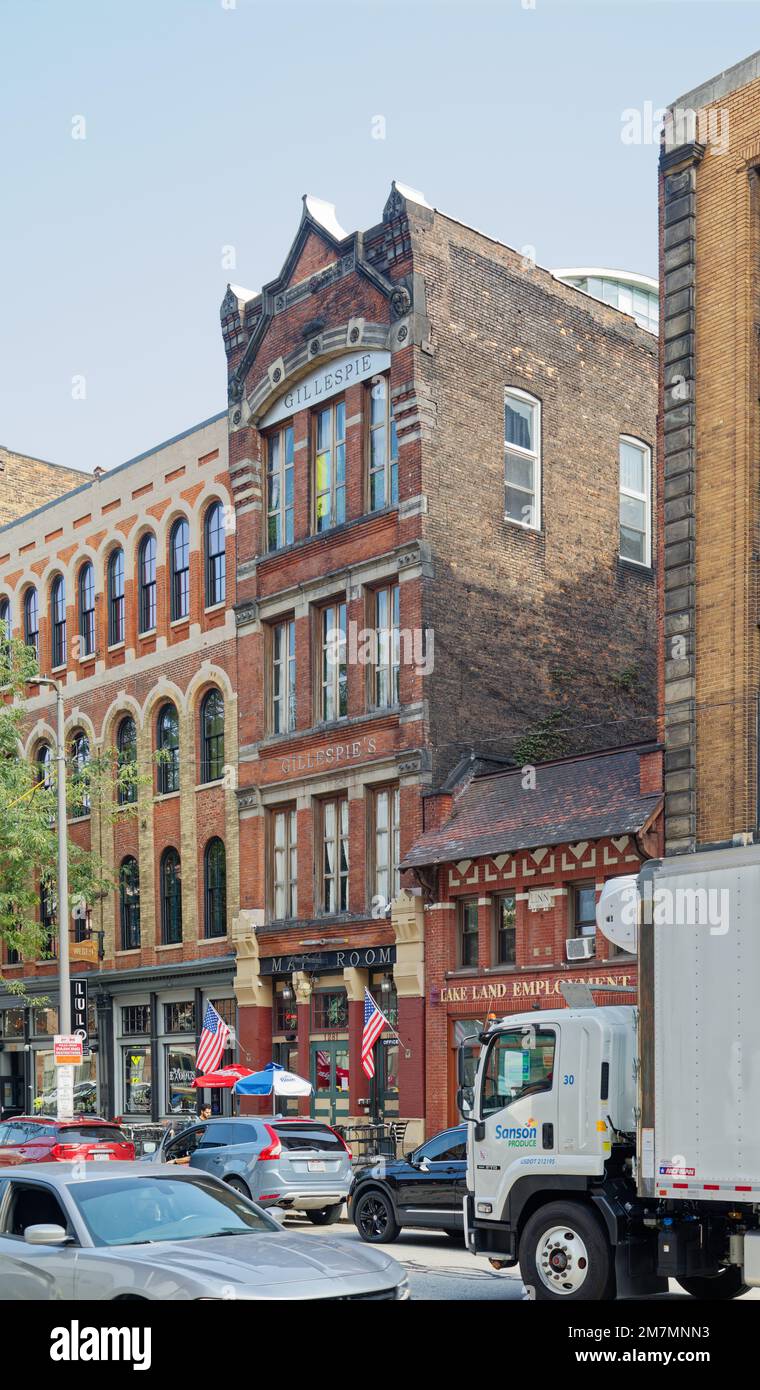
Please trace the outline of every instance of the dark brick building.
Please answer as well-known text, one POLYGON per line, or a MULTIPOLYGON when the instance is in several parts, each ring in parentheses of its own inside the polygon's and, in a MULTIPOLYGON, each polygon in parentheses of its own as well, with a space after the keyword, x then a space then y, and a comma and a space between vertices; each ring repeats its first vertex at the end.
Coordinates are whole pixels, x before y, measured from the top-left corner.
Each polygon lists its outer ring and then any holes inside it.
POLYGON ((369 1103, 425 1125, 425 930, 421 917, 398 897, 401 861, 423 829, 422 801, 473 754, 522 762, 652 738, 656 705, 652 486, 656 407, 656 340, 625 315, 564 284, 501 244, 432 209, 419 194, 394 184, 379 223, 363 232, 343 233, 330 206, 305 198, 301 222, 280 274, 255 295, 231 286, 221 308, 229 370, 229 470, 236 511, 241 909, 235 928, 240 1035, 252 1055, 276 1054, 316 1082, 316 1113, 337 1118, 361 1115, 369 1103), (367 984, 393 1014, 402 1046, 382 1048, 371 1089, 359 1063, 363 990, 367 984))

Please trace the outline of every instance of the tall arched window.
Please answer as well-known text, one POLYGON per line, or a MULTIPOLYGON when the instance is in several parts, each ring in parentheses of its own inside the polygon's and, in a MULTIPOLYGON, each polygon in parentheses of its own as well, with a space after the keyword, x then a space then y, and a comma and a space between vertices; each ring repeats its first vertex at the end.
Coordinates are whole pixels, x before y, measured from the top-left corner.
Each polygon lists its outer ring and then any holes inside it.
POLYGON ((9 641, 12 635, 11 612, 10 600, 6 597, 0 597, 0 640, 4 640, 9 641))
POLYGON ((225 936, 227 931, 226 910, 226 857, 224 844, 220 838, 214 837, 207 844, 204 856, 204 886, 205 896, 204 929, 206 938, 225 936))
POLYGON ((81 730, 76 730, 72 736, 70 748, 71 776, 73 795, 71 814, 74 817, 89 815, 90 809, 89 784, 85 770, 90 760, 90 750, 89 741, 85 733, 81 730))
POLYGON ((218 780, 223 776, 224 760, 224 702, 220 691, 212 688, 202 700, 200 724, 201 730, 201 782, 207 782, 218 780))
POLYGON ((157 747, 160 755, 158 766, 158 787, 160 795, 179 791, 179 727, 177 711, 173 704, 167 703, 160 710, 157 722, 157 747))
POLYGON ((120 918, 121 932, 121 950, 137 950, 140 945, 140 888, 139 867, 135 857, 128 856, 122 862, 119 873, 120 918))
POLYGON ((161 860, 161 912, 162 944, 177 944, 182 942, 181 867, 179 853, 173 848, 169 848, 164 851, 161 860))
POLYGON ((130 715, 120 721, 117 731, 117 759, 119 778, 117 793, 118 805, 133 804, 137 799, 137 785, 133 778, 121 775, 125 772, 132 773, 136 765, 137 755, 137 737, 135 721, 130 715))
POLYGON ((67 656, 66 625, 66 596, 65 581, 62 575, 58 575, 53 582, 50 593, 51 627, 51 662, 53 669, 66 664, 67 656))
POLYGON ((143 633, 151 631, 156 627, 157 617, 156 594, 156 538, 150 533, 144 536, 140 544, 138 554, 139 618, 139 631, 143 633))
POLYGON ((93 654, 95 650, 95 585, 93 564, 86 562, 79 571, 78 592, 80 650, 80 656, 88 656, 93 654))
POLYGON ((185 519, 181 518, 174 523, 170 535, 171 606, 171 617, 172 621, 187 617, 189 612, 189 525, 185 519))
POLYGON ((38 776, 37 780, 42 783, 43 787, 49 791, 52 787, 52 751, 50 745, 43 742, 37 748, 35 760, 38 772, 38 776))
POLYGON ((33 648, 39 658, 39 610, 37 589, 33 586, 29 586, 26 591, 24 598, 24 636, 26 645, 33 648))
POLYGON ((108 637, 109 645, 115 645, 124 641, 125 635, 124 565, 124 550, 118 549, 111 553, 108 564, 108 615, 109 633, 108 637))
POLYGON ((226 588, 224 507, 220 502, 215 502, 207 510, 204 523, 205 575, 205 601, 207 608, 225 601, 226 588))

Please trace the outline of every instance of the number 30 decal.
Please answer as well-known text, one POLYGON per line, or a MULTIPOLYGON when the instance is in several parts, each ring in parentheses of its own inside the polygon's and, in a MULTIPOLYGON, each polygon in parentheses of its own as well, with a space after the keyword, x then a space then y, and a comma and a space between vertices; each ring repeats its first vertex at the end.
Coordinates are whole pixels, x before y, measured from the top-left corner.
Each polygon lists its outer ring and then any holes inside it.
POLYGON ((565 1074, 563 1078, 563 1085, 573 1085, 575 1079, 573 1074, 565 1074))

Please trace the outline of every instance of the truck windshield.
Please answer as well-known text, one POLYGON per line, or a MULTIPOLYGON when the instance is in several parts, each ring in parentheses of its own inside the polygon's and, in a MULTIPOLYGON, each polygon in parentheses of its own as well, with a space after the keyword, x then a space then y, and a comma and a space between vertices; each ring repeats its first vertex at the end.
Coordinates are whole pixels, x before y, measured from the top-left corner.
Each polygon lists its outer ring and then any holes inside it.
POLYGON ((553 1030, 539 1030, 529 1027, 499 1034, 492 1043, 486 1060, 481 1099, 481 1114, 485 1116, 499 1110, 523 1097, 552 1089, 556 1036, 553 1030))

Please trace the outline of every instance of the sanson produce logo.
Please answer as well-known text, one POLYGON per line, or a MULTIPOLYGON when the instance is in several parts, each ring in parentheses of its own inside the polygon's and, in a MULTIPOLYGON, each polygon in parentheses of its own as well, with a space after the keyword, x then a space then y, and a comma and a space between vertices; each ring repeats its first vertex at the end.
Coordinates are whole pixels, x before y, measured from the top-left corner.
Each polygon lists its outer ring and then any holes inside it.
POLYGON ((508 1148, 526 1148, 535 1147, 537 1140, 537 1123, 534 1118, 529 1118, 525 1125, 519 1126, 505 1126, 498 1123, 495 1128, 495 1138, 505 1142, 508 1148))

